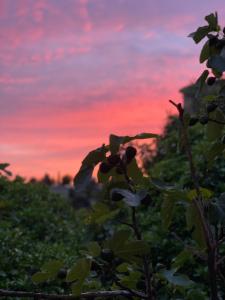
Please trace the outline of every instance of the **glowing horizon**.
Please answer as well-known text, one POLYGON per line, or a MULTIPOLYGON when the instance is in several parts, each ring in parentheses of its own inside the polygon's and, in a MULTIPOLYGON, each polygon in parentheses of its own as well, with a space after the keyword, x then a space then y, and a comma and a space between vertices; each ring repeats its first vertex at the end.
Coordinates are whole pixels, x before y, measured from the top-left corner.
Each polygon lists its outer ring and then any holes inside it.
POLYGON ((187 35, 204 23, 204 15, 218 10, 220 20, 224 18, 223 0, 207 1, 202 4, 192 0, 187 3, 176 0, 167 1, 127 0, 100 1, 96 0, 0 0, 0 91, 1 144, 0 149, 1 162, 9 162, 11 172, 27 177, 40 177, 47 173, 56 178, 58 173, 75 175, 85 154, 107 142, 110 133, 121 135, 145 132, 160 133, 168 115, 174 111, 167 99, 181 100, 179 90, 196 79, 204 66, 200 66, 198 62, 199 49, 187 35))

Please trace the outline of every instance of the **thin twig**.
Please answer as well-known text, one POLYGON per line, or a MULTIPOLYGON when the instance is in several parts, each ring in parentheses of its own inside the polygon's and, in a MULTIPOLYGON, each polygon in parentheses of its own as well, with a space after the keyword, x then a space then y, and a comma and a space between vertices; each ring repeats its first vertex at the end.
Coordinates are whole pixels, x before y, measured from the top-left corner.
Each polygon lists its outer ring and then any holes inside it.
POLYGON ((0 290, 0 298, 3 297, 7 297, 28 298, 42 299, 57 300, 77 300, 83 298, 88 299, 92 299, 98 297, 111 298, 118 296, 131 296, 130 292, 126 290, 105 291, 91 292, 87 292, 83 293, 79 296, 71 295, 48 294, 42 293, 29 292, 19 291, 12 291, 1 289, 0 290))
POLYGON ((210 118, 207 120, 218 124, 225 125, 225 122, 217 120, 210 118))
POLYGON ((148 296, 140 292, 136 291, 133 290, 125 286, 118 281, 114 282, 116 283, 116 285, 124 290, 127 290, 130 294, 131 295, 136 296, 134 297, 139 297, 145 299, 149 299, 146 297, 148 296))

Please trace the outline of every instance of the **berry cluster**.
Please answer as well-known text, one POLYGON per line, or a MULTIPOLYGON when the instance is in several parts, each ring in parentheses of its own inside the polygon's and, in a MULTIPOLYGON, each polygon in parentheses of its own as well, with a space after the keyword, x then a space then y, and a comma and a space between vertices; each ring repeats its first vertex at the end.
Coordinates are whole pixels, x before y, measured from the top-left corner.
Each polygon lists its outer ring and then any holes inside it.
MULTIPOLYGON (((205 125, 208 123, 209 119, 208 115, 205 115, 198 118, 196 117, 191 117, 189 121, 189 126, 193 126, 199 122, 200 124, 205 125)), ((207 114, 211 113, 211 112, 215 111, 216 107, 217 109, 217 104, 215 103, 211 103, 209 104, 208 104, 206 108, 207 114)))
POLYGON ((124 174, 126 169, 126 165, 130 163, 134 158, 135 157, 137 152, 136 148, 132 147, 133 146, 128 146, 125 151, 125 153, 121 158, 119 154, 111 154, 111 155, 107 157, 106 162, 102 162, 99 167, 99 171, 104 174, 106 174, 114 168, 115 168, 117 174, 124 174))

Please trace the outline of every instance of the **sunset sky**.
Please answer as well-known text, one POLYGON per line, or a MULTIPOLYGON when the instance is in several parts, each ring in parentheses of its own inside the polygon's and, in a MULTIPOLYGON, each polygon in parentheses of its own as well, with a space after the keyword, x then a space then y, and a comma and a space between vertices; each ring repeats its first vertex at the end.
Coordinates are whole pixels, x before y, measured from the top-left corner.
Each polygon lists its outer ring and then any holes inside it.
POLYGON ((218 10, 220 23, 225 26, 225 0, 184 1, 180 0, 0 0, 0 161, 11 163, 10 169, 13 173, 28 177, 35 176, 40 177, 47 172, 56 178, 58 171, 62 174, 68 173, 72 175, 78 170, 82 159, 87 152, 107 142, 110 133, 122 135, 149 132, 160 133, 169 113, 174 112, 167 99, 181 100, 179 89, 193 82, 199 75, 203 67, 198 64, 200 45, 196 46, 187 35, 204 23, 203 16, 218 10))

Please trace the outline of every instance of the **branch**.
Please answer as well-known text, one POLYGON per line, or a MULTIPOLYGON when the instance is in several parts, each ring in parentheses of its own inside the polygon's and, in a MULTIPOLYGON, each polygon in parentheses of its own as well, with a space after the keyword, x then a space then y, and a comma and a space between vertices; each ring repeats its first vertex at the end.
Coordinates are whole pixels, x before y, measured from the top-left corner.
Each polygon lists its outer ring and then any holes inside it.
MULTIPOLYGON (((92 299, 96 297, 111 298, 118 296, 131 297, 132 295, 129 291, 123 290, 108 291, 88 292, 83 293, 79 296, 71 295, 48 294, 42 293, 29 292, 19 291, 10 291, 2 289, 0 289, 0 298, 3 297, 7 297, 28 298, 40 299, 61 300, 77 300, 82 298, 87 299, 92 299)), ((141 292, 138 297, 144 298, 141 292)))
POLYGON ((214 119, 209 118, 208 120, 210 121, 218 124, 225 125, 225 122, 214 119))
POLYGON ((130 294, 129 296, 133 295, 135 297, 141 297, 143 299, 148 299, 147 295, 144 294, 140 292, 136 291, 133 290, 127 287, 126 287, 117 280, 116 283, 117 286, 124 289, 125 290, 127 290, 130 294))

